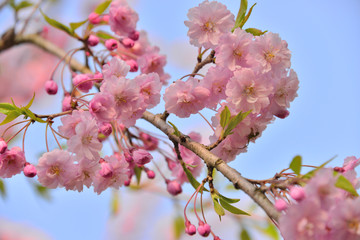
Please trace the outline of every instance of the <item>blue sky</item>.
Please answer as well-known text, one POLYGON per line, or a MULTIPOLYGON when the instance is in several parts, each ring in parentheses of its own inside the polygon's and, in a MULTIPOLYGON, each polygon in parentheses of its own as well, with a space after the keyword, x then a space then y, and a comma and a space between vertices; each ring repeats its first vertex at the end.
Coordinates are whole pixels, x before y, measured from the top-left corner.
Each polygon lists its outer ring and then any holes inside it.
MULTIPOLYGON (((289 117, 283 120, 278 119, 266 129, 262 136, 255 144, 251 144, 247 153, 241 155, 229 165, 239 170, 247 178, 264 179, 287 167, 293 157, 298 154, 302 156, 304 163, 318 165, 333 157, 338 156, 330 165, 335 166, 342 165, 343 159, 348 156, 360 157, 359 149, 360 141, 359 111, 360 67, 360 2, 356 0, 339 1, 331 0, 312 1, 308 0, 268 0, 258 2, 249 21, 245 27, 253 27, 279 33, 282 39, 286 40, 292 53, 292 68, 297 72, 300 83, 299 95, 291 105, 289 117)), ((46 232, 54 239, 103 239, 108 221, 111 192, 107 191, 99 196, 91 191, 81 193, 67 192, 63 190, 52 191, 53 201, 49 203, 35 196, 27 180, 21 175, 5 181, 9 191, 7 200, 0 200, 0 216, 15 221, 26 222, 46 232)), ((168 65, 166 69, 172 77, 171 81, 191 72, 195 62, 196 48, 188 44, 187 30, 183 22, 187 19, 186 15, 189 8, 197 5, 200 1, 187 0, 179 1, 153 0, 137 0, 132 4, 141 17, 137 28, 147 30, 152 44, 160 46, 162 53, 168 55, 168 65)), ((210 132, 206 123, 196 116, 183 122, 173 116, 169 119, 185 132, 200 128, 205 132, 210 132)), ((63 14, 59 15, 67 22, 82 20, 86 14, 76 15, 79 4, 69 4, 73 1, 64 1, 63 14)), ((219 1, 226 4, 233 13, 237 13, 240 1, 219 1)), ((122 192, 122 199, 126 208, 126 193, 122 192)), ((40 150, 35 146, 30 152, 38 154, 40 150)), ((165 199, 164 205, 169 209, 173 206, 165 199)), ((9 16, 5 13, 1 12, 0 21, 9 16)), ((155 217, 152 221, 157 222, 160 218, 155 217)), ((251 6, 255 1, 248 1, 251 6)), ((28 148, 32 149, 30 141, 28 148)), ((39 109, 44 105, 37 105, 39 109)), ((157 110, 162 111, 162 106, 157 110)), ((44 144, 40 148, 45 149, 44 144)))

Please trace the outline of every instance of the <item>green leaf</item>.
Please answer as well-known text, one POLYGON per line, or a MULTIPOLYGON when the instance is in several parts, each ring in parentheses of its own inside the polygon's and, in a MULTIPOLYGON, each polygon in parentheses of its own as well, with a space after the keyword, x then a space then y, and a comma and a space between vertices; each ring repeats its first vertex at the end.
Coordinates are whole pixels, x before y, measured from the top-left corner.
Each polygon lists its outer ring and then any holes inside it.
POLYGON ((26 109, 27 107, 27 109, 31 107, 35 98, 35 91, 31 100, 29 102, 25 107, 26 109))
POLYGON ((176 240, 180 239, 180 238, 183 234, 185 230, 184 218, 182 216, 178 216, 174 219, 173 223, 173 227, 174 231, 173 231, 175 236, 174 236, 176 240))
POLYGON ((17 5, 15 7, 15 11, 18 11, 24 8, 26 8, 32 6, 33 4, 27 1, 23 1, 21 2, 17 5))
POLYGON ((35 114, 28 109, 23 107, 23 108, 20 109, 22 110, 24 115, 27 117, 29 117, 35 121, 42 123, 46 123, 46 121, 42 120, 42 119, 35 116, 35 114))
POLYGON ((10 112, 9 112, 7 116, 0 124, 0 126, 10 122, 17 118, 17 117, 21 115, 18 111, 14 110, 10 112))
POLYGON ((0 179, 0 194, 3 199, 5 199, 6 195, 6 190, 4 182, 0 179))
POLYGON ((221 125, 224 130, 227 125, 230 119, 231 115, 231 113, 228 107, 226 105, 225 107, 221 113, 220 116, 220 125, 221 125))
POLYGON ((111 3, 111 0, 106 0, 108 1, 105 1, 100 4, 95 8, 94 12, 98 14, 102 14, 108 7, 111 3))
POLYGON ((87 22, 89 20, 83 20, 85 21, 77 22, 73 22, 69 24, 72 31, 73 32, 78 28, 87 22))
POLYGON ((245 228, 242 228, 242 230, 240 234, 240 239, 243 240, 251 240, 251 238, 248 232, 245 228))
POLYGON ((359 196, 351 182, 345 177, 342 175, 340 175, 337 180, 335 184, 335 186, 346 191, 350 193, 354 196, 359 196))
POLYGON ((251 110, 248 111, 244 113, 241 112, 235 116, 230 118, 229 123, 224 133, 224 136, 222 137, 225 137, 233 133, 232 130, 235 129, 238 124, 250 114, 251 110))
POLYGON ((277 229, 273 223, 269 222, 266 228, 261 227, 259 226, 255 226, 255 228, 263 234, 269 237, 274 240, 279 240, 280 238, 279 233, 277 229))
POLYGON ((267 31, 268 30, 264 31, 259 30, 261 29, 253 28, 248 28, 244 30, 249 33, 250 33, 254 36, 259 36, 265 34, 267 31))
POLYGON ((215 211, 219 216, 220 217, 225 215, 225 212, 223 207, 219 204, 217 195, 215 194, 210 195, 212 196, 213 201, 214 205, 214 209, 215 211))
POLYGON ((296 156, 295 156, 290 164, 290 169, 294 171, 294 174, 295 172, 298 176, 300 174, 302 162, 302 157, 298 155, 296 156))
POLYGON ((63 31, 67 33, 71 36, 73 36, 73 32, 70 29, 70 28, 59 22, 55 20, 50 18, 42 12, 41 8, 40 11, 47 23, 54 27, 63 31))
POLYGON ((2 113, 6 115, 7 115, 14 110, 16 110, 16 106, 15 108, 12 104, 8 103, 0 103, 0 113, 2 113))
POLYGON ((228 198, 218 193, 217 193, 219 196, 219 198, 228 203, 236 203, 240 201, 240 199, 234 199, 228 198))
POLYGON ((240 27, 240 25, 244 18, 247 10, 248 2, 247 0, 241 0, 240 7, 240 8, 237 15, 234 27, 232 29, 232 33, 236 28, 240 27))
POLYGON ((181 136, 181 135, 179 131, 175 125, 169 121, 168 122, 171 126, 172 124, 172 126, 174 129, 174 133, 173 134, 179 137, 181 136))
POLYGON ((249 18, 255 5, 257 5, 255 4, 257 3, 253 4, 251 8, 250 8, 248 13, 247 14, 243 19, 240 25, 240 28, 242 28, 249 18))
POLYGON ((120 209, 119 205, 120 205, 118 193, 117 191, 113 191, 112 193, 111 204, 111 214, 114 215, 114 216, 118 214, 120 209))
MULTIPOLYGON (((190 171, 185 165, 186 164, 182 164, 182 167, 188 179, 190 184, 192 185, 194 189, 197 189, 200 185, 200 183, 195 179, 190 171)), ((202 189, 205 191, 209 191, 207 189, 203 187, 202 189)), ((201 189, 200 193, 202 191, 201 189)))
POLYGON ((219 198, 220 203, 222 207, 226 209, 228 211, 234 214, 241 215, 249 215, 250 217, 250 214, 235 207, 226 202, 227 201, 222 200, 222 198, 219 198))
POLYGON ((105 39, 107 40, 108 39, 113 39, 114 37, 108 33, 107 33, 103 31, 99 31, 95 34, 100 38, 105 39))
POLYGON ((39 184, 35 183, 34 184, 35 192, 40 196, 46 200, 51 200, 51 195, 50 197, 49 189, 39 184))
POLYGON ((135 175, 137 180, 137 183, 139 186, 141 178, 142 168, 140 168, 136 166, 134 168, 135 175))

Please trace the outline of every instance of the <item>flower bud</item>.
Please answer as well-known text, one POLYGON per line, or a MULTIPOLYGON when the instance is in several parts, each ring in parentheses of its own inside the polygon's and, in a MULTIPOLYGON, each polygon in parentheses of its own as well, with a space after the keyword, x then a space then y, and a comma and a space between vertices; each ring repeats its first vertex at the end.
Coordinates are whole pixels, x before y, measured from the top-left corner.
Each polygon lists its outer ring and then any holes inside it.
POLYGON ((125 39, 121 39, 120 41, 122 45, 126 48, 131 48, 133 47, 135 43, 134 40, 133 40, 129 38, 123 38, 125 39))
POLYGON ((181 193, 182 191, 181 185, 176 181, 174 180, 171 181, 169 180, 166 181, 167 186, 167 190, 171 195, 175 196, 181 193))
POLYGON ((131 182, 131 180, 129 179, 124 182, 124 186, 129 186, 131 182))
POLYGON ((139 35, 140 35, 138 31, 135 30, 133 31, 130 33, 129 33, 128 37, 133 40, 136 41, 139 39, 139 35))
POLYGON ((1 138, 0 139, 0 154, 3 154, 7 149, 7 144, 5 140, 1 138))
POLYGON ((91 24, 96 24, 100 23, 101 19, 99 15, 100 14, 98 14, 94 12, 93 11, 90 15, 89 13, 88 19, 91 24))
POLYGON ((289 116, 289 114, 290 114, 288 110, 284 109, 281 110, 274 114, 275 116, 281 119, 283 119, 289 116))
POLYGON ((110 135, 112 132, 112 127, 110 123, 102 123, 102 124, 99 129, 99 132, 106 136, 106 137, 110 135))
POLYGON ((54 95, 56 94, 58 90, 58 86, 57 83, 52 80, 47 80, 49 81, 46 81, 45 85, 45 89, 48 94, 50 95, 54 95))
POLYGON ((37 171, 34 165, 30 164, 31 163, 26 163, 24 168, 23 171, 25 176, 31 178, 36 176, 37 175, 37 171))
POLYGON ((305 197, 305 192, 303 188, 301 187, 291 187, 290 189, 290 193, 289 193, 292 198, 297 201, 300 201, 304 199, 305 197))
POLYGON ((132 157, 134 161, 138 166, 142 166, 150 162, 153 158, 151 154, 147 151, 143 149, 137 149, 132 153, 132 157))
POLYGON ((138 64, 135 60, 131 59, 129 60, 126 61, 126 62, 130 67, 130 72, 136 72, 138 69, 138 64))
POLYGON ((126 161, 129 163, 133 162, 133 158, 131 153, 131 149, 130 152, 124 152, 124 156, 126 161))
POLYGON ((91 46, 95 46, 99 43, 99 39, 98 37, 94 35, 90 35, 87 41, 88 45, 91 46))
POLYGON ((199 223, 198 231, 201 236, 206 237, 210 234, 211 229, 210 225, 207 224, 201 221, 199 223))
POLYGON ((113 170, 110 164, 106 162, 102 162, 101 165, 100 175, 105 178, 111 178, 113 175, 113 170))
POLYGON ((177 166, 177 162, 174 161, 169 158, 166 157, 165 159, 167 163, 169 170, 171 171, 177 166))
POLYGON ((98 83, 101 83, 103 79, 103 74, 100 72, 96 72, 93 76, 94 79, 100 79, 95 81, 98 83))
POLYGON ((192 235, 196 234, 196 227, 192 224, 188 224, 190 225, 186 226, 185 231, 188 235, 192 236, 192 235))
POLYGON ((105 15, 102 17, 102 21, 104 21, 106 23, 110 22, 109 21, 109 15, 105 15))
POLYGON ((154 179, 155 177, 155 172, 151 170, 147 169, 146 172, 148 178, 150 179, 154 179))
POLYGON ((71 98, 70 94, 65 94, 64 98, 62 102, 62 111, 67 111, 72 109, 71 104, 71 98))
POLYGON ((287 207, 288 207, 286 202, 285 200, 280 198, 281 199, 277 199, 275 202, 275 207, 278 211, 282 211, 287 209, 287 207))
POLYGON ((118 44, 116 40, 114 39, 109 39, 105 41, 105 47, 110 51, 114 50, 118 48, 118 44))
POLYGON ((89 91, 93 86, 94 82, 90 80, 90 79, 89 75, 85 74, 77 74, 74 78, 73 76, 73 81, 72 79, 74 85, 78 87, 76 88, 85 93, 89 92, 89 91))

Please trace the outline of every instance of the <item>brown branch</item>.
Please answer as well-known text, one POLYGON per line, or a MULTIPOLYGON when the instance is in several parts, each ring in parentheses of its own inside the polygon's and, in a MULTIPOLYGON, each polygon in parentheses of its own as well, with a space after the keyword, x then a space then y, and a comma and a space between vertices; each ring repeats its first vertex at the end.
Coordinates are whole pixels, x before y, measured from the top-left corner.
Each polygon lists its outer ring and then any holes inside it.
MULTIPOLYGON (((208 166, 214 167, 219 171, 230 181, 234 184, 235 188, 243 190, 248 195, 261 207, 262 207, 269 217, 275 220, 278 220, 280 213, 275 209, 273 205, 260 189, 258 188, 241 176, 239 172, 229 166, 222 160, 206 149, 207 148, 203 145, 193 141, 189 138, 182 134, 178 137, 174 135, 174 129, 167 124, 162 118, 162 115, 155 115, 147 111, 143 115, 143 119, 149 122, 167 135, 171 141, 176 142, 182 145, 192 151, 205 161, 208 166)), ((14 36, 14 34, 7 34, 11 37, 3 37, 0 41, 0 52, 18 44, 27 43, 31 43, 61 58, 67 53, 50 42, 37 35, 33 34, 24 36, 14 36)), ((70 65, 73 69, 85 73, 91 73, 91 70, 75 60, 71 60, 70 65)), ((206 59, 196 65, 194 72, 195 73, 201 69, 206 64, 213 62, 214 58, 214 51, 212 51, 206 59)))

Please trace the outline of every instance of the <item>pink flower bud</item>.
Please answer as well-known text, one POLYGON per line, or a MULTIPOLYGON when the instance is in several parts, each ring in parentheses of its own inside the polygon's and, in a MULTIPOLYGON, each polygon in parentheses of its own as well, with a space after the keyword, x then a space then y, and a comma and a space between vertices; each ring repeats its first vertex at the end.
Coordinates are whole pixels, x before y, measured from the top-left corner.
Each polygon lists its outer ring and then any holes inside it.
POLYGON ((49 81, 46 81, 45 85, 45 89, 48 94, 50 95, 54 95, 56 94, 58 90, 58 86, 57 83, 52 80, 47 80, 49 81))
POLYGON ((129 186, 131 182, 131 180, 129 179, 124 182, 124 186, 129 186))
POLYGON ((173 170, 177 165, 178 164, 174 161, 168 158, 165 158, 166 161, 168 166, 169 170, 173 170))
POLYGON ((96 72, 93 76, 94 79, 98 79, 100 80, 96 80, 96 82, 101 83, 103 79, 103 74, 100 72, 96 72))
POLYGON ((334 167, 334 171, 342 173, 346 170, 342 167, 334 167))
POLYGON ((146 150, 151 151, 157 149, 158 145, 158 141, 159 142, 157 138, 153 137, 152 136, 147 134, 143 132, 142 131, 139 135, 140 139, 143 141, 144 147, 146 150))
POLYGON ((102 123, 102 124, 99 129, 99 132, 106 136, 109 136, 112 132, 112 127, 110 123, 102 123))
POLYGON ((106 23, 110 22, 109 21, 109 15, 104 15, 102 18, 102 20, 106 23))
POLYGON ((197 229, 200 235, 206 237, 209 235, 211 230, 210 225, 207 224, 201 221, 200 220, 199 225, 198 229, 197 229))
POLYGON ((129 60, 126 61, 126 62, 130 67, 130 72, 136 72, 138 69, 138 64, 135 60, 131 59, 129 60))
POLYGON ((138 40, 140 35, 138 31, 135 30, 133 31, 132 32, 128 34, 128 37, 133 40, 136 41, 138 40))
POLYGON ((31 178, 36 176, 37 175, 37 171, 35 167, 36 166, 31 165, 33 164, 27 163, 26 163, 24 168, 23 170, 24 174, 26 177, 30 177, 31 178))
POLYGON ((0 138, 0 154, 3 154, 7 149, 7 145, 6 141, 3 140, 5 139, 0 138))
POLYGON ((215 235, 214 240, 221 240, 221 238, 217 236, 216 237, 215 235))
POLYGON ((142 166, 150 162, 153 158, 151 154, 147 151, 143 149, 136 149, 132 154, 133 159, 135 163, 139 166, 142 166))
POLYGON ((279 211, 281 211, 286 210, 288 206, 285 200, 283 199, 277 199, 275 202, 275 208, 279 211))
POLYGON ((124 152, 124 156, 126 161, 129 163, 133 162, 133 158, 131 153, 127 152, 124 152))
POLYGON ((99 38, 95 35, 90 35, 87 41, 88 45, 92 46, 96 46, 99 42, 99 38))
POLYGON ((148 178, 150 179, 154 179, 155 177, 155 172, 151 170, 147 170, 146 173, 148 178))
POLYGON ((113 175, 113 171, 112 167, 109 163, 105 162, 102 162, 101 165, 100 175, 105 178, 111 178, 113 175))
POLYGON ((133 40, 129 38, 123 38, 125 39, 121 39, 120 41, 122 45, 126 48, 131 48, 133 47, 135 43, 134 40, 133 40))
POLYGON ((76 88, 85 93, 89 92, 89 91, 93 86, 94 82, 90 80, 90 79, 89 75, 85 74, 77 74, 72 80, 74 85, 78 87, 76 88))
POLYGON ((288 110, 284 109, 282 110, 281 110, 274 114, 275 116, 281 119, 283 119, 289 116, 289 114, 290 114, 288 110))
POLYGON ((305 192, 303 188, 301 187, 291 187, 290 189, 290 193, 289 193, 292 198, 297 201, 300 201, 304 199, 305 197, 305 192))
POLYGON ((62 102, 62 111, 67 111, 72 109, 71 104, 71 98, 70 94, 65 94, 64 98, 62 102))
POLYGON ((96 24, 100 23, 101 19, 99 15, 100 14, 98 14, 94 12, 93 11, 90 15, 89 13, 88 19, 91 24, 96 24))
POLYGON ((175 196, 181 193, 182 191, 181 185, 176 181, 174 180, 171 181, 169 180, 166 181, 167 186, 167 190, 171 195, 175 196))
POLYGON ((105 41, 105 47, 110 51, 114 50, 118 48, 118 44, 116 40, 114 39, 109 39, 105 41))
POLYGON ((192 235, 196 234, 196 227, 192 224, 188 224, 190 225, 186 226, 185 231, 188 235, 192 236, 192 235))

